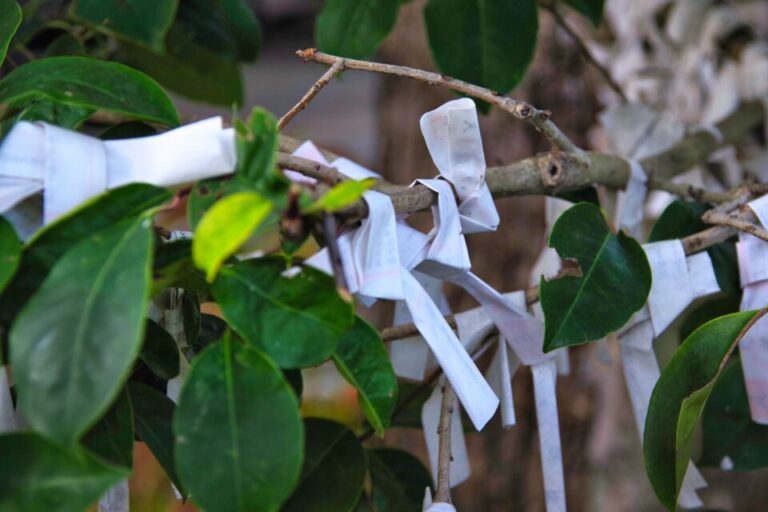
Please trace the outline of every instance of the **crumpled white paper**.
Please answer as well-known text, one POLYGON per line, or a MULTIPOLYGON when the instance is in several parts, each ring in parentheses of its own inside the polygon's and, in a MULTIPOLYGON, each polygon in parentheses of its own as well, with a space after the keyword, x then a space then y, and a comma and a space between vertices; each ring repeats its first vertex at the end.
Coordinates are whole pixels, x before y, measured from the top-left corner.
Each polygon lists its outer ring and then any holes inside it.
POLYGON ((0 213, 7 211, 26 198, 42 190, 44 199, 42 220, 47 224, 91 197, 108 189, 134 182, 143 182, 168 187, 233 172, 236 162, 234 130, 222 128, 221 118, 211 118, 152 136, 131 139, 103 141, 97 138, 44 123, 18 122, 0 144, 0 213))
MULTIPOLYGON (((651 395, 661 372, 653 348, 653 341, 697 298, 718 292, 719 288, 709 255, 705 251, 687 257, 679 240, 653 242, 643 246, 649 261, 652 273, 652 285, 646 307, 637 312, 619 334, 619 344, 625 377, 639 434, 642 440, 651 395)), ((694 465, 690 463, 680 491, 679 504, 685 508, 695 508, 702 504, 695 490, 706 486, 706 482, 694 465)))
MULTIPOLYGON (((760 424, 768 424, 768 351, 768 324, 764 317, 755 323, 742 339, 739 345, 743 372, 753 421, 760 424)), ((740 240, 737 244, 737 253, 743 294, 740 309, 743 311, 762 308, 768 305, 768 243, 746 233, 740 233, 740 240)), ((768 195, 747 203, 764 227, 768 221, 768 195)))

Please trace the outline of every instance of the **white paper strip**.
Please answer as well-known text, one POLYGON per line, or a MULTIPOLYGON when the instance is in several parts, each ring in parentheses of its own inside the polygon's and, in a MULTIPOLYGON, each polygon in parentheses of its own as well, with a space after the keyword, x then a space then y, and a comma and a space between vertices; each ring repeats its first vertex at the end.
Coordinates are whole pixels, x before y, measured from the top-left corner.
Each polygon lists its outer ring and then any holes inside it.
POLYGON ((131 139, 106 141, 43 123, 20 122, 16 124, 0 146, 0 212, 6 211, 23 199, 43 189, 44 195, 44 222, 48 223, 89 198, 107 189, 134 182, 144 182, 162 186, 171 186, 233 172, 236 163, 234 133, 233 129, 223 129, 221 118, 211 118, 154 136, 131 139))
POLYGON ((98 512, 129 512, 129 481, 126 479, 112 487, 99 499, 98 506, 98 512))
POLYGON ((532 366, 536 413, 538 425, 542 467, 544 479, 546 512, 562 512, 566 511, 565 489, 562 463, 559 425, 555 386, 556 380, 556 368, 554 360, 550 359, 532 366))
POLYGON ((628 183, 623 191, 619 191, 616 209, 616 225, 623 230, 629 235, 636 238, 640 238, 642 234, 642 223, 644 216, 644 205, 647 192, 647 177, 645 172, 637 160, 629 160, 631 174, 628 183))

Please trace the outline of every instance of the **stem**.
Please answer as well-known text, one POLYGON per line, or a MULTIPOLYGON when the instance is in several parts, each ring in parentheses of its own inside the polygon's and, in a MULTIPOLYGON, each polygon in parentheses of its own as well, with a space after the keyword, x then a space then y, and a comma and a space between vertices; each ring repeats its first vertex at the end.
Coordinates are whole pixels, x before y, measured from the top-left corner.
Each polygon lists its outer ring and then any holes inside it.
POLYGON ((278 128, 282 130, 298 113, 302 111, 331 79, 342 70, 344 60, 339 60, 332 65, 311 87, 298 103, 287 112, 278 122, 278 128))
POLYGON ((351 304, 353 299, 351 294, 348 289, 345 277, 342 260, 337 241, 337 227, 336 220, 334 215, 326 212, 323 216, 323 227, 326 243, 329 250, 329 255, 336 284, 337 290, 342 299, 351 304))
POLYGON ((347 179, 335 168, 307 159, 283 153, 278 153, 277 166, 281 169, 286 169, 293 170, 302 174, 316 179, 330 186, 335 185, 347 179))
POLYGON ((514 99, 506 95, 441 74, 408 67, 344 58, 320 52, 313 48, 295 52, 301 59, 331 65, 341 62, 341 70, 355 70, 387 74, 404 77, 447 88, 487 102, 496 106, 521 120, 528 122, 541 132, 560 150, 573 153, 582 159, 583 164, 587 162, 583 151, 577 146, 550 120, 551 112, 537 109, 528 103, 514 99))
POLYGON ((437 486, 435 498, 435 502, 451 503, 450 488, 450 466, 452 461, 451 446, 451 430, 453 413, 456 402, 456 396, 450 384, 446 381, 442 389, 442 396, 440 416, 438 428, 439 443, 437 477, 437 486))

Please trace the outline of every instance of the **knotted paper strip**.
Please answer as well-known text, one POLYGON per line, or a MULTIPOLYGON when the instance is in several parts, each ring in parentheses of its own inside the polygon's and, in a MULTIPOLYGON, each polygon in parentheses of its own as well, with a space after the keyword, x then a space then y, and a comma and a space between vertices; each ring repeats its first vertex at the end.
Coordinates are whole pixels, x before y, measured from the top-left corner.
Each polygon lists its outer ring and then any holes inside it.
MULTIPOLYGON (((624 369, 624 373, 639 434, 643 438, 646 417, 652 393, 661 371, 653 349, 653 342, 690 304, 694 299, 718 292, 719 288, 709 255, 703 252, 686 257, 680 240, 670 240, 643 245, 651 267, 653 281, 647 304, 644 308, 634 315, 619 335, 619 345, 624 369)), ((680 491, 679 504, 686 509, 702 506, 695 489, 705 487, 706 483, 696 467, 690 463, 680 491)))
MULTIPOLYGON (((739 344, 744 378, 753 421, 760 424, 768 424, 768 323, 764 318, 759 320, 744 336, 739 344)), ((743 293, 740 307, 742 311, 762 308, 768 305, 768 243, 746 233, 741 233, 737 248, 740 276, 743 293)), ((763 225, 768 225, 768 196, 764 196, 748 204, 763 225)))
POLYGON ((157 135, 132 139, 103 141, 97 138, 43 123, 18 122, 0 145, 0 214, 26 198, 42 190, 44 198, 43 219, 47 224, 89 198, 108 189, 134 182, 142 182, 168 187, 233 172, 236 162, 234 130, 222 128, 221 118, 211 118, 157 135))

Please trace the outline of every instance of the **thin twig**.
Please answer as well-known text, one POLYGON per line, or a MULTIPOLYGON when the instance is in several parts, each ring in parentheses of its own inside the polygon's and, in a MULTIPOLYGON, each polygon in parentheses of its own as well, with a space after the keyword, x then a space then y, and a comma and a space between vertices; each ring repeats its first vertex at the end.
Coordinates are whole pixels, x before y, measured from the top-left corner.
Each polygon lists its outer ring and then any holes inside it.
POLYGON ((731 227, 737 230, 747 233, 768 242, 768 233, 765 229, 735 213, 724 213, 712 211, 708 211, 702 216, 702 220, 708 224, 731 227))
POLYGON ((677 183, 667 180, 662 180, 651 178, 648 181, 648 187, 652 189, 665 191, 682 198, 689 198, 699 202, 714 203, 723 203, 734 199, 734 190, 723 192, 712 192, 700 187, 684 183, 677 183))
POLYGON ((446 381, 442 388, 442 397, 439 423, 437 433, 439 437, 438 454, 437 481, 436 487, 435 502, 451 503, 450 486, 450 467, 453 459, 451 451, 451 429, 454 409, 456 404, 456 396, 450 384, 446 381))
POLYGON ((564 134, 556 124, 550 120, 551 112, 544 110, 540 110, 525 102, 514 99, 506 95, 441 74, 408 67, 353 59, 348 59, 320 52, 313 48, 296 51, 297 55, 306 61, 312 61, 332 65, 342 61, 342 70, 355 70, 387 74, 404 77, 447 88, 490 103, 509 113, 515 117, 532 125, 540 131, 560 150, 572 153, 583 163, 588 163, 586 154, 564 134))
POLYGON ((348 179, 340 173, 337 169, 312 160, 307 159, 283 153, 278 153, 277 166, 281 169, 293 170, 302 174, 316 179, 328 185, 332 186, 348 179))
POLYGON ((600 63, 595 58, 580 36, 569 26, 567 22, 558 10, 555 4, 544 3, 540 5, 549 11, 558 26, 572 39, 583 58, 599 72, 603 77, 608 85, 618 94, 624 103, 628 102, 628 99, 621 87, 613 78, 608 70, 600 63))
POLYGON ((339 60, 332 65, 311 87, 296 105, 291 108, 286 114, 282 116, 278 122, 278 128, 282 130, 298 113, 305 109, 312 100, 329 81, 342 70, 344 60, 339 60))

